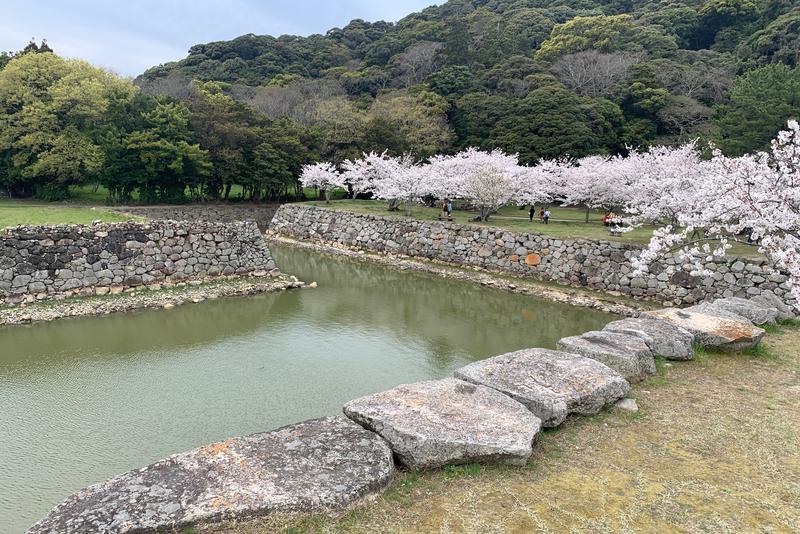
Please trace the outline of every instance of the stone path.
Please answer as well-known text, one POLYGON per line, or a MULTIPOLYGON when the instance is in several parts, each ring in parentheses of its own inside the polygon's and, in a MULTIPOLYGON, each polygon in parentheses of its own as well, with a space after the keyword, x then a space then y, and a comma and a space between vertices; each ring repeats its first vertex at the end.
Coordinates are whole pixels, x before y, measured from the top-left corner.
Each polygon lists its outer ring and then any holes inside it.
POLYGON ((695 342, 705 347, 735 351, 742 350, 747 350, 755 346, 765 335, 765 331, 749 322, 721 317, 699 312, 674 308, 666 308, 666 309, 644 312, 644 316, 660 319, 670 322, 687 330, 693 334, 695 342))
POLYGON ((522 403, 548 427, 559 426, 570 413, 589 415, 596 413, 604 407, 624 397, 630 389, 629 384, 619 374, 600 362, 574 354, 544 349, 533 348, 502 355, 468 365, 453 372, 456 378, 493 388, 522 403))
POLYGON ((345 415, 386 439, 401 462, 409 468, 418 469, 437 467, 447 464, 483 461, 499 462, 515 465, 525 465, 532 452, 532 443, 541 426, 541 421, 520 403, 493 389, 452 378, 422 382, 406 385, 349 402, 344 407, 345 415))
POLYGON ((601 362, 618 372, 629 382, 638 382, 656 373, 654 356, 647 344, 640 338, 635 336, 605 331, 592 331, 582 335, 563 338, 557 342, 558 349, 578 354, 601 362))
POLYGON ((776 308, 758 302, 737 297, 731 297, 729 298, 717 299, 711 305, 716 308, 730 312, 751 322, 756 325, 771 324, 776 324, 779 312, 776 308))
POLYGON ((77 492, 30 529, 28 534, 95 531, 136 532, 170 531, 194 524, 249 518, 274 513, 342 511, 364 497, 382 490, 390 483, 394 472, 393 455, 408 468, 421 469, 468 462, 501 462, 521 466, 531 457, 534 440, 542 426, 559 426, 570 413, 589 415, 614 402, 620 408, 635 409, 635 403, 623 398, 630 388, 628 381, 640 381, 655 373, 654 353, 672 359, 692 359, 693 343, 712 348, 743 350, 756 346, 766 332, 752 324, 751 320, 774 320, 788 314, 765 298, 756 302, 726 299, 684 310, 669 308, 645 313, 639 318, 611 322, 605 329, 559 340, 560 351, 534 348, 501 355, 457 369, 455 377, 406 385, 351 401, 344 405, 345 418, 331 417, 298 423, 271 432, 229 440, 170 457, 145 468, 132 471, 77 492))
POLYGON ((383 439, 342 417, 328 417, 295 424, 270 432, 231 439, 172 456, 144 468, 123 474, 75 493, 29 530, 28 534, 173 531, 195 524, 246 518, 278 512, 341 511, 363 497, 383 490, 392 480, 394 471, 392 452, 383 439))
POLYGON ((693 342, 695 337, 687 330, 670 322, 648 317, 630 318, 612 322, 606 325, 603 330, 616 333, 624 334, 640 338, 645 342, 654 355, 658 355, 673 360, 691 360, 694 356, 693 342))

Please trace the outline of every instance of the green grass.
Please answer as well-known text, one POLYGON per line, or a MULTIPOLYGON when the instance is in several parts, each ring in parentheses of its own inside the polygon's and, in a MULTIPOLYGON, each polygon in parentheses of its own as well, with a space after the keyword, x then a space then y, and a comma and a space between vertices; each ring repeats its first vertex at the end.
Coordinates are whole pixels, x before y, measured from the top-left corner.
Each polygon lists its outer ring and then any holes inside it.
POLYGON ((87 224, 95 220, 100 220, 104 222, 118 222, 132 219, 123 215, 98 208, 87 206, 42 203, 38 202, 0 199, 0 228, 23 224, 37 225, 54 224, 87 224))
MULTIPOLYGON (((582 208, 562 207, 550 207, 552 217, 549 224, 545 225, 539 222, 537 217, 530 223, 527 209, 520 209, 514 206, 505 206, 487 222, 475 221, 476 212, 455 209, 453 213, 453 222, 463 224, 473 224, 510 230, 518 232, 533 232, 561 239, 598 239, 642 245, 649 242, 653 228, 649 227, 638 228, 619 236, 610 236, 607 229, 602 223, 603 211, 591 210, 589 214, 589 223, 585 222, 586 210, 582 208)), ((345 210, 360 213, 382 216, 406 217, 404 210, 389 212, 385 201, 347 199, 334 201, 327 205, 324 201, 311 201, 311 205, 345 210)), ((442 210, 419 205, 415 205, 412 210, 412 217, 421 220, 436 220, 442 210)), ((740 256, 758 256, 757 249, 736 243, 729 254, 740 256)))

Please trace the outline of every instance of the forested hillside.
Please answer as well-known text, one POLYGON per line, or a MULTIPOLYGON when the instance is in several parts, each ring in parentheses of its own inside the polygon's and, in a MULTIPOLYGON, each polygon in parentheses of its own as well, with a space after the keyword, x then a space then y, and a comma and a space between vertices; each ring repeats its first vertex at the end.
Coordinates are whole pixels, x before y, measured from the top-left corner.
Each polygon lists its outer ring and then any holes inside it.
POLYGON ((195 45, 181 61, 152 68, 132 82, 77 60, 66 60, 35 42, 17 54, 0 54, 0 188, 9 195, 59 199, 69 195, 69 186, 86 183, 103 184, 111 201, 173 201, 220 198, 277 199, 296 194, 300 166, 311 161, 341 162, 369 151, 412 154, 419 159, 472 146, 518 153, 523 164, 549 158, 625 153, 628 147, 678 143, 697 137, 715 141, 722 150, 733 155, 766 147, 788 118, 800 116, 800 6, 793 0, 453 0, 410 15, 395 24, 354 20, 345 27, 309 37, 245 35, 231 41, 195 45))
POLYGON ((518 152, 525 163, 544 157, 622 151, 625 146, 677 141, 697 136, 718 138, 725 151, 740 152, 764 146, 800 104, 800 75, 779 65, 794 67, 800 55, 800 7, 795 0, 453 0, 411 15, 394 24, 356 20, 345 27, 310 37, 245 35, 234 40, 193 46, 184 60, 150 69, 140 81, 158 91, 169 91, 191 79, 215 80, 229 83, 228 93, 270 116, 288 116, 301 123, 344 135, 327 141, 330 158, 336 160, 367 149, 387 147, 396 152, 412 150, 420 154, 475 145, 518 152), (427 130, 418 140, 408 136, 422 126, 427 130))

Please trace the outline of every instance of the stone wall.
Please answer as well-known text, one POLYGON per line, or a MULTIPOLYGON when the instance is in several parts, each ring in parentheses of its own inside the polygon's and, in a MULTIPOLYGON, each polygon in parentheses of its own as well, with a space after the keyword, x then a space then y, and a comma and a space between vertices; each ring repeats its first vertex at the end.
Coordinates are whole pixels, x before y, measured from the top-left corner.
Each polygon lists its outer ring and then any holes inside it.
POLYGON ((684 305, 719 297, 740 296, 751 297, 765 293, 773 293, 787 303, 794 304, 785 275, 777 272, 764 260, 721 258, 707 264, 713 275, 708 277, 694 277, 689 266, 680 265, 674 256, 667 256, 662 262, 651 266, 651 273, 644 276, 633 276, 629 259, 640 249, 624 243, 595 240, 564 240, 533 233, 519 233, 482 226, 453 224, 448 222, 414 220, 397 217, 382 217, 295 204, 280 206, 273 219, 270 228, 279 233, 303 239, 311 238, 353 246, 370 250, 391 252, 502 271, 549 281, 623 293, 631 296, 684 305))
POLYGON ((220 222, 255 221, 261 230, 266 230, 279 204, 275 203, 256 204, 252 203, 198 203, 182 205, 125 206, 109 208, 113 211, 145 217, 154 220, 207 221, 220 222))
POLYGON ((262 234, 254 222, 233 223, 154 221, 148 224, 131 222, 112 224, 40 226, 24 226, 10 227, 0 232, 0 303, 12 304, 25 300, 116 292, 141 285, 201 279, 213 276, 266 272, 275 268, 270 252, 262 234))

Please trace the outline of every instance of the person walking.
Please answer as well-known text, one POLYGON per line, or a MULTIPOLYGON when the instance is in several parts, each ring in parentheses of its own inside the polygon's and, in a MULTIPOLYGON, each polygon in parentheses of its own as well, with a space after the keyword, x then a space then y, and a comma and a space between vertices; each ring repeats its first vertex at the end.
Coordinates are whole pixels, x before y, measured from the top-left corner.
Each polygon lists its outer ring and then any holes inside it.
POLYGON ((530 208, 529 213, 529 219, 531 224, 536 213, 535 206, 532 205, 530 208))
POLYGON ((548 209, 544 211, 544 213, 543 220, 544 224, 549 224, 549 220, 551 216, 551 213, 549 209, 548 209))
POLYGON ((449 198, 445 200, 445 202, 448 219, 452 219, 452 214, 453 206, 452 202, 449 198))
POLYGON ((544 223, 544 218, 545 210, 543 206, 540 210, 539 215, 540 223, 544 223))

